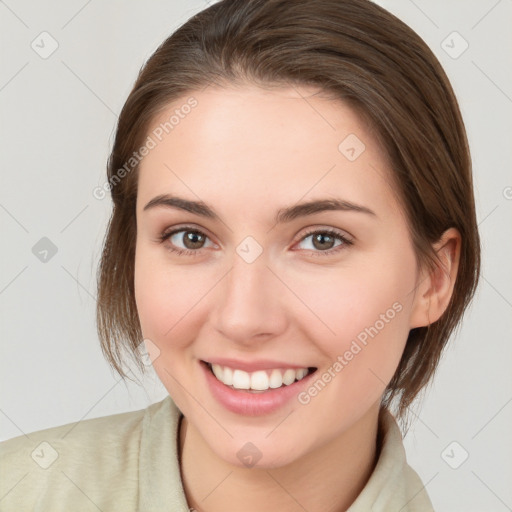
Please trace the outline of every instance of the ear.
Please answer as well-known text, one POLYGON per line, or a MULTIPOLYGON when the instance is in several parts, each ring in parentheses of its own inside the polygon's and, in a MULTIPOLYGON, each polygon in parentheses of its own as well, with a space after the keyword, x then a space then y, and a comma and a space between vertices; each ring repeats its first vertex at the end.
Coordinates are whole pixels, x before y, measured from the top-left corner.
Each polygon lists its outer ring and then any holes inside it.
POLYGON ((457 229, 451 228, 444 232, 439 241, 433 245, 439 260, 434 270, 423 269, 418 280, 410 321, 410 328, 427 326, 438 320, 447 308, 453 292, 459 264, 461 241, 461 236, 457 229))

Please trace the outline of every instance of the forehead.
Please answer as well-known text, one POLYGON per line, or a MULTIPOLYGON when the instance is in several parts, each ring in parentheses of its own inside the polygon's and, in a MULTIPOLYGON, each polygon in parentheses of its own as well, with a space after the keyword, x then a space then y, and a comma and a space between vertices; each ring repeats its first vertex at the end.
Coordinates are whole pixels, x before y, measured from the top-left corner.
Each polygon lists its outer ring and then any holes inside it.
POLYGON ((388 207, 397 208, 385 153, 355 110, 342 101, 329 99, 317 89, 310 87, 294 87, 268 90, 253 86, 237 88, 222 88, 212 87, 184 96, 166 107, 152 122, 148 135, 154 142, 154 146, 142 160, 139 171, 138 211, 155 195, 173 192, 192 199, 219 200, 226 206, 260 208, 273 202, 286 204, 326 195, 341 196, 355 202, 387 203, 388 207))

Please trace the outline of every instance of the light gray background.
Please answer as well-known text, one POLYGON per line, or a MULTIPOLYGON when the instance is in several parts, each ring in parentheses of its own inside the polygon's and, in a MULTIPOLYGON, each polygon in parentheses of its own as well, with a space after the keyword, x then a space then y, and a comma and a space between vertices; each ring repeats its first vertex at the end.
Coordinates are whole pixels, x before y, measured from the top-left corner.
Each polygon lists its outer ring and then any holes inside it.
MULTIPOLYGON (((164 38, 196 12, 208 6, 203 0, 158 0, 139 2, 85 0, 36 2, 9 0, 0 2, 0 28, 2 63, 0 70, 1 160, 0 216, 2 239, 0 286, 1 330, 0 439, 83 419, 143 408, 167 395, 154 373, 143 380, 144 386, 125 385, 103 360, 95 329, 95 274, 110 207, 110 199, 96 200, 92 189, 104 183, 105 166, 117 117, 140 67, 164 38), (48 237, 59 251, 45 263, 39 260, 31 250, 42 237, 48 237), (52 38, 59 44, 56 52, 44 59, 38 54, 51 49, 52 38)), ((512 202, 511 147, 512 103, 511 39, 512 0, 382 0, 378 2, 411 26, 428 43, 443 64, 459 98, 472 149, 476 198, 483 248, 483 274, 478 294, 458 334, 454 336, 438 371, 434 385, 415 409, 416 418, 405 439, 408 458, 425 483, 437 511, 512 511, 512 372, 512 313, 511 238, 512 202)))

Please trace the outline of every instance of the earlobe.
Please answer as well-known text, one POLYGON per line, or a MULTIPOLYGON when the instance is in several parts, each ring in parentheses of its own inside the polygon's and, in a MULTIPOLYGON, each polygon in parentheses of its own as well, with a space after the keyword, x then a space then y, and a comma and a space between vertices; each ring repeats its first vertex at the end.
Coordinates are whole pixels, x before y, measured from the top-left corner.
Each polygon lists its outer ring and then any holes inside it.
POLYGON ((461 242, 461 236, 457 229, 451 228, 444 232, 441 238, 433 246, 437 254, 438 260, 433 270, 425 270, 419 279, 410 320, 410 328, 427 326, 438 320, 446 310, 452 296, 459 265, 461 242))

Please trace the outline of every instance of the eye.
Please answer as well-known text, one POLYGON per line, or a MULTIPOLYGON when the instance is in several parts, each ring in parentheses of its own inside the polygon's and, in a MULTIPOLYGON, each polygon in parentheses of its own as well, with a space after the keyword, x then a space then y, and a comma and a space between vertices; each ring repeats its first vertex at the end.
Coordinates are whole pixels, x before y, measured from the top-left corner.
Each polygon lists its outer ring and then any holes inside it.
MULTIPOLYGON (((190 226, 181 227, 170 231, 165 231, 160 235, 159 239, 161 243, 168 241, 168 250, 179 255, 196 255, 200 253, 203 248, 216 245, 203 232, 190 226), (210 244, 206 244, 209 240, 210 244)), ((305 249, 312 252, 312 254, 326 256, 331 255, 354 243, 341 233, 335 230, 329 229, 322 229, 310 231, 303 236, 298 245, 310 239, 308 243, 309 247, 303 247, 300 249, 305 249)))
POLYGON ((310 241, 306 244, 310 247, 301 247, 304 249, 313 251, 317 255, 331 255, 353 244, 353 242, 339 232, 331 229, 325 229, 321 230, 309 231, 301 240, 299 244, 304 242, 310 239, 310 241))
MULTIPOLYGON (((161 242, 169 241, 168 248, 170 251, 181 255, 193 255, 198 254, 205 246, 205 242, 210 239, 203 233, 197 229, 187 226, 162 233, 160 237, 161 242)), ((216 244, 210 243, 213 247, 216 244)))

